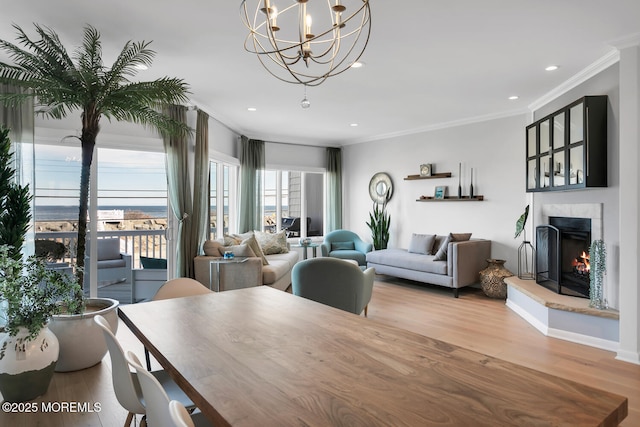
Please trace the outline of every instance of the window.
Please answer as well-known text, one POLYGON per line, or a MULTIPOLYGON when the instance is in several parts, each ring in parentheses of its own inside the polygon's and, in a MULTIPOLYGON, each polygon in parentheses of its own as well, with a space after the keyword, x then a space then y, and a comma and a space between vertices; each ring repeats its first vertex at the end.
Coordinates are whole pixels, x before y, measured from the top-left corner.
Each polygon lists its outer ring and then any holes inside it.
POLYGON ((217 161, 210 161, 210 239, 220 238, 231 230, 235 230, 235 211, 234 204, 236 197, 236 189, 237 166, 232 165, 217 161), (218 221, 221 217, 222 221, 218 221))
POLYGON ((268 232, 276 232, 286 228, 288 237, 322 236, 323 230, 324 206, 324 173, 278 170, 265 170, 264 175, 263 204, 264 230, 268 232), (305 222, 300 221, 300 218, 308 218, 305 222))
MULTIPOLYGON (((121 251, 134 255, 134 268, 140 268, 139 257, 144 256, 160 258, 166 258, 165 229, 167 225, 167 183, 165 171, 164 153, 99 148, 95 151, 94 160, 97 166, 97 174, 90 177, 97 183, 97 213, 96 217, 98 236, 117 236, 121 238, 121 251)), ((34 212, 36 239, 50 239, 62 242, 68 248, 63 261, 75 262, 75 241, 77 237, 77 223, 79 204, 79 186, 81 166, 81 151, 80 146, 36 144, 35 149, 35 173, 34 212)))

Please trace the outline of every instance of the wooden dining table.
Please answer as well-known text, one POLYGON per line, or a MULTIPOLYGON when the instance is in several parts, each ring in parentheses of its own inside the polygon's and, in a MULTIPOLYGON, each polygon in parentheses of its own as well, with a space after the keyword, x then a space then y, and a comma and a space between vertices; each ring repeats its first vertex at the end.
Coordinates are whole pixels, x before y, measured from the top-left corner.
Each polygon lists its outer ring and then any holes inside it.
POLYGON ((400 329, 264 286, 217 293, 119 306, 119 316, 208 418, 217 426, 489 426, 617 426, 627 415, 627 398, 495 358, 435 339, 400 329))

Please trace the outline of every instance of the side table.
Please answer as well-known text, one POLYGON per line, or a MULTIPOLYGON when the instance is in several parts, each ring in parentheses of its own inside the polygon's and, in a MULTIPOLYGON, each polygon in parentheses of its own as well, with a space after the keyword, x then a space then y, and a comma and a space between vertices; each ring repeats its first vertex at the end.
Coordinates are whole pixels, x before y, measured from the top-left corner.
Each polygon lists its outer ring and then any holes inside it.
POLYGON ((308 256, 308 252, 307 249, 312 247, 312 252, 313 258, 317 257, 317 249, 320 245, 316 243, 309 243, 311 244, 302 245, 298 244, 292 245, 290 246, 298 248, 303 248, 303 259, 307 260, 308 256))
POLYGON ((225 258, 219 257, 221 258, 215 258, 210 260, 209 271, 209 289, 212 290, 213 266, 214 264, 216 267, 217 287, 216 292, 220 292, 220 264, 229 264, 242 263, 247 261, 248 257, 243 257, 225 258))

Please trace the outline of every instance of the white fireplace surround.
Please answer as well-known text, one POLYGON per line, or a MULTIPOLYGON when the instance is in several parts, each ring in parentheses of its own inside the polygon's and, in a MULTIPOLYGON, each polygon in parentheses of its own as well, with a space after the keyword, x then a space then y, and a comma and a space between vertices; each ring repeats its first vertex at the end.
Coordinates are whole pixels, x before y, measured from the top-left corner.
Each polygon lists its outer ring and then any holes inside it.
POLYGON ((542 205, 541 212, 541 220, 540 224, 549 224, 549 217, 562 217, 585 218, 591 219, 591 240, 603 240, 603 204, 599 203, 590 203, 588 204, 548 204, 542 205))

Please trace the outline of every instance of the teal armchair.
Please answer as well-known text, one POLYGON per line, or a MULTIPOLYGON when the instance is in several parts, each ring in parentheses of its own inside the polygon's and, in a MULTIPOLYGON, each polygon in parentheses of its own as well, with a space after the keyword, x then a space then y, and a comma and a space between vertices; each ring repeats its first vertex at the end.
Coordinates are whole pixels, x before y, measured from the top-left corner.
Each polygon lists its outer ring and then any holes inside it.
POLYGON ((292 294, 359 315, 363 310, 366 317, 368 305, 371 298, 375 273, 374 269, 370 268, 363 271, 352 262, 334 258, 327 257, 309 259, 297 263, 292 269, 292 294))
POLYGON ((373 245, 364 241, 354 232, 347 230, 336 230, 325 235, 323 243, 321 245, 321 252, 323 257, 330 257, 355 260, 360 267, 366 267, 366 253, 373 251, 373 245))

